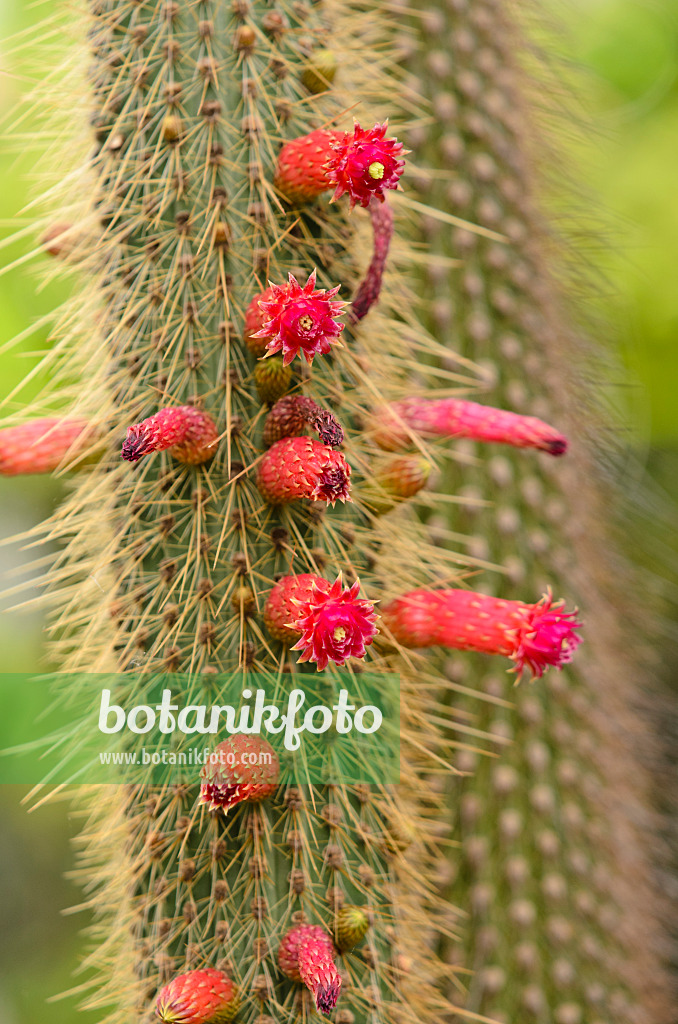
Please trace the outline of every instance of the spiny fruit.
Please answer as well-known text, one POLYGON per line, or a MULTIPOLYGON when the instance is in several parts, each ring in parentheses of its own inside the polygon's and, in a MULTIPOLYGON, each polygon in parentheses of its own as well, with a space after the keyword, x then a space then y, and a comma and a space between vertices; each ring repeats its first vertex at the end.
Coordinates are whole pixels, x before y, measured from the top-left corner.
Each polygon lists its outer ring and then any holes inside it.
POLYGON ((238 733, 219 743, 209 754, 201 771, 200 801, 213 811, 220 810, 225 813, 232 807, 244 801, 262 801, 276 792, 280 774, 279 758, 269 743, 258 734, 249 735, 238 733))
POLYGON ((326 355, 337 341, 345 326, 336 321, 346 303, 335 300, 340 284, 331 289, 316 289, 317 272, 314 268, 303 287, 290 272, 287 285, 270 285, 267 297, 259 296, 259 306, 262 318, 262 327, 251 337, 265 339, 268 353, 282 352, 284 366, 290 364, 298 354, 303 356, 308 364, 312 364, 315 355, 326 355))
POLYGON ((356 122, 352 133, 323 130, 318 130, 284 144, 279 156, 274 184, 288 200, 294 202, 308 202, 334 186, 333 202, 348 192, 351 209, 356 203, 366 208, 372 199, 383 202, 386 190, 397 188, 405 165, 403 145, 395 139, 386 138, 387 123, 377 124, 366 131, 356 122))
POLYGON ((313 574, 301 574, 297 576, 286 576, 276 583, 267 601, 264 614, 267 627, 275 637, 284 641, 297 640, 292 649, 303 652, 298 662, 314 662, 319 670, 325 669, 330 661, 341 667, 350 657, 363 658, 377 631, 373 601, 359 598, 360 583, 357 579, 350 587, 343 588, 341 574, 333 583, 313 574))
POLYGON ((439 645, 458 649, 505 655, 513 660, 519 676, 527 666, 534 677, 540 677, 549 666, 561 667, 571 661, 574 651, 582 639, 575 631, 582 626, 576 618, 577 610, 565 611, 562 601, 554 604, 549 593, 532 606, 516 601, 500 599, 460 589, 434 591, 422 589, 405 594, 386 605, 382 611, 385 626, 397 641, 407 647, 426 647, 439 645))
POLYGON ((95 441, 95 434, 90 424, 85 419, 71 418, 46 417, 0 430, 0 475, 8 476, 49 473, 57 469, 63 464, 78 463, 95 441))
POLYGON ((224 972, 211 968, 190 971, 176 977, 159 991, 156 999, 155 1012, 162 1024, 225 1024, 233 1019, 239 1007, 239 1001, 236 987, 230 978, 224 972))
POLYGON ((537 418, 490 407, 474 402, 451 398, 443 399, 429 399, 422 397, 410 397, 374 411, 368 426, 376 443, 385 450, 398 450, 413 444, 413 435, 418 434, 423 438, 450 437, 469 438, 477 441, 501 443, 520 448, 533 448, 545 451, 552 455, 563 455, 567 449, 567 440, 559 431, 537 418))
POLYGON ((350 501, 349 485, 351 470, 343 454, 309 437, 286 437, 274 443, 261 459, 257 479, 257 485, 263 497, 272 505, 281 505, 303 498, 308 498, 314 501, 324 501, 332 505, 337 501, 350 501))
POLYGON ((300 924, 290 929, 281 940, 278 952, 278 963, 282 971, 293 980, 303 982, 314 995, 318 1010, 326 1014, 335 1007, 341 990, 341 980, 334 961, 336 952, 331 937, 318 925, 300 924))
POLYGON ((164 408, 147 419, 128 428, 127 435, 122 447, 121 457, 126 461, 134 462, 151 453, 170 449, 172 454, 178 461, 192 465, 202 464, 215 456, 219 434, 213 420, 208 414, 190 406, 164 408))

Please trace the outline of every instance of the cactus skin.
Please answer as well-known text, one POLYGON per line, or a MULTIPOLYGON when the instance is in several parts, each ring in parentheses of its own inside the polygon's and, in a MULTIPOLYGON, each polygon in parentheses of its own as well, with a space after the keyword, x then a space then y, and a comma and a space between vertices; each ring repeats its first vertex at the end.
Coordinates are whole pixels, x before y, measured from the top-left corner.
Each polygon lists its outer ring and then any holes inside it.
MULTIPOLYGON (((384 535, 361 519, 359 498, 379 455, 358 424, 369 400, 390 401, 402 394, 412 357, 397 308, 408 289, 388 267, 379 303, 345 344, 308 366, 295 359, 291 387, 339 415, 346 434, 346 455, 309 438, 282 438, 266 451, 253 334, 247 311, 269 281, 304 280, 317 266, 319 287, 356 293, 369 217, 346 200, 330 206, 330 194, 298 211, 283 210, 271 186, 280 141, 301 137, 324 124, 346 124, 344 112, 362 94, 374 104, 355 111, 366 125, 394 115, 392 81, 380 79, 390 28, 359 4, 293 5, 277 25, 267 0, 231 3, 89 0, 87 26, 91 148, 78 174, 62 176, 68 217, 87 234, 69 262, 85 281, 84 293, 60 320, 59 379, 79 379, 77 406, 99 413, 106 426, 103 462, 80 479, 44 532, 57 542, 53 655, 64 671, 126 672, 137 698, 160 671, 180 672, 192 681, 174 695, 182 704, 201 690, 218 700, 221 673, 316 675, 315 665, 298 664, 263 621, 264 600, 282 573, 360 579, 368 602, 381 592, 384 575, 402 592, 425 583, 441 561, 408 508, 400 509, 399 542, 383 559, 384 535), (176 459, 174 433, 134 465, 119 456, 125 430, 190 409, 210 419, 215 431, 190 460, 176 459), (308 35, 331 30, 347 89, 309 98, 302 83, 308 35), (349 472, 356 502, 326 509, 325 501, 347 498, 349 472), (365 368, 378 361, 380 382, 365 368)), ((337 1011, 337 1023, 433 1024, 447 1008, 438 987, 449 972, 430 949, 436 928, 450 929, 455 913, 436 896, 434 880, 440 865, 438 800, 420 781, 420 772, 449 756, 451 741, 435 720, 439 671, 414 675, 408 662, 365 642, 365 663, 371 674, 403 673, 404 703, 401 786, 285 785, 260 800, 241 800, 225 814, 200 802, 198 772, 193 787, 142 785, 83 794, 80 874, 94 915, 89 1007, 107 1007, 106 1024, 148 1021, 164 987, 191 971, 211 969, 227 974, 238 989, 242 1024, 297 1024, 312 1012, 306 988, 282 975, 274 959, 282 937, 303 921, 333 936, 341 905, 366 905, 372 922, 369 941, 359 955, 344 954, 336 969, 346 976, 337 1011)), ((308 978, 326 1010, 337 992, 309 966, 308 978)), ((329 664, 322 680, 338 682, 329 664)))
MULTIPOLYGON (((421 171, 418 199, 506 236, 507 242, 493 241, 430 217, 422 218, 417 241, 424 239, 434 255, 421 281, 430 325, 464 357, 483 360, 490 384, 480 400, 563 425, 573 442, 566 460, 530 460, 509 449, 491 456, 481 472, 448 470, 447 487, 463 501, 447 517, 430 518, 431 532, 474 530, 484 539, 470 549, 477 558, 506 567, 503 580, 484 579, 497 595, 509 598, 549 582, 584 605, 587 642, 572 665, 545 678, 542 689, 518 687, 509 706, 493 703, 504 695, 501 680, 471 655, 455 655, 446 668, 452 687, 480 684, 493 699, 483 710, 468 702, 474 726, 502 740, 501 759, 495 766, 467 751, 455 762, 471 776, 453 783, 448 793, 464 858, 445 890, 449 899, 471 911, 460 939, 446 948, 450 964, 463 964, 475 971, 460 1002, 469 1010, 502 1022, 653 1024, 673 1020, 673 999, 662 965, 662 910, 653 887, 653 822, 645 760, 654 743, 638 713, 638 689, 647 670, 634 664, 627 623, 636 621, 637 604, 624 610, 620 595, 634 592, 623 574, 617 579, 604 526, 617 499, 599 494, 601 438, 608 434, 590 390, 584 346, 564 321, 560 288, 566 256, 558 254, 535 202, 537 167, 561 168, 562 155, 545 154, 545 144, 564 122, 560 108, 545 127, 541 122, 548 97, 563 95, 560 75, 535 67, 533 41, 526 37, 519 7, 492 0, 432 0, 416 23, 403 14, 402 37, 413 89, 431 101, 434 126, 416 130, 407 137, 421 171), (445 183, 426 169, 454 169, 445 183), (462 266, 448 271, 444 259, 462 260, 462 266)), ((462 449, 482 458, 481 448, 462 449)))

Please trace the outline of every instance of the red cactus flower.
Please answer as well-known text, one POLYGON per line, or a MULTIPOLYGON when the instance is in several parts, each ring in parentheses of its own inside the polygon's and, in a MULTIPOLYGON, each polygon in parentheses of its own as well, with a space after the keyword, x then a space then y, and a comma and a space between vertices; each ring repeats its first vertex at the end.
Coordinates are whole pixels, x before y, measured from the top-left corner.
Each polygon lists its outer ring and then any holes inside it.
POLYGON ((190 971, 175 978, 161 989, 156 998, 155 1011, 158 1018, 164 1024, 225 1024, 233 1019, 239 1007, 239 999, 236 986, 227 974, 212 968, 190 971))
POLYGON ((278 581, 271 591, 264 612, 265 622, 271 634, 285 642, 297 641, 291 649, 302 651, 299 662, 315 662, 319 670, 324 670, 330 661, 339 666, 344 665, 349 657, 363 658, 377 631, 373 601, 358 598, 360 584, 358 580, 350 587, 343 589, 341 575, 332 583, 314 574, 301 574, 297 576, 287 576, 278 581))
POLYGON ((386 138, 387 121, 365 131, 356 121, 352 135, 346 132, 341 142, 335 140, 331 143, 334 153, 328 165, 328 181, 336 187, 331 203, 335 201, 345 193, 349 193, 351 209, 356 203, 367 208, 372 198, 384 203, 386 190, 396 188, 405 166, 403 145, 396 140, 386 138))
POLYGON ((405 647, 426 647, 439 645, 458 649, 505 655, 514 661, 519 676, 527 666, 533 677, 541 677, 548 666, 561 667, 572 660, 573 653, 581 641, 575 630, 583 625, 576 618, 577 610, 565 611, 562 601, 554 604, 549 592, 535 604, 500 599, 458 589, 434 591, 421 589, 409 592, 393 601, 382 609, 383 620, 394 638, 405 647))
POLYGON ((63 463, 83 456, 92 440, 92 427, 85 419, 51 417, 38 419, 13 427, 0 430, 0 475, 9 476, 46 473, 54 471, 63 463))
POLYGON ((322 408, 313 399, 300 395, 282 397, 270 411, 265 421, 263 435, 264 444, 269 446, 282 437, 300 435, 307 426, 311 426, 316 432, 321 442, 333 448, 339 447, 344 441, 343 429, 331 412, 322 408))
POLYGON ((521 448, 533 448, 545 451, 552 455, 563 455, 567 449, 567 439, 553 427, 538 419, 468 401, 450 398, 441 400, 411 397, 374 411, 369 429, 376 443, 385 450, 393 451, 412 445, 411 432, 417 433, 425 438, 445 437, 468 438, 483 442, 498 442, 521 448))
POLYGON ((333 506, 337 500, 344 502, 350 499, 349 485, 351 470, 343 455, 329 447, 309 437, 285 437, 273 444, 263 457, 259 466, 257 485, 264 498, 272 505, 281 505, 304 497, 316 501, 324 501, 333 506))
POLYGON ((196 465, 206 462, 214 456, 219 435, 213 420, 209 415, 190 406, 164 408, 149 418, 128 428, 127 435, 122 447, 121 455, 124 460, 135 463, 144 456, 156 451, 171 449, 171 454, 179 461, 187 464, 196 465))
POLYGON ((259 303, 263 318, 262 328, 253 334, 253 338, 268 338, 266 346, 268 353, 282 352, 284 365, 288 365, 300 353, 311 365, 315 356, 327 354, 344 329, 344 325, 336 321, 346 303, 334 300, 340 285, 328 290, 315 288, 317 273, 314 268, 303 288, 291 273, 287 285, 270 285, 270 296, 260 298, 259 303))
POLYGON ((351 208, 357 203, 366 208, 373 197, 382 203, 385 199, 384 192, 397 187, 404 168, 404 147, 395 139, 387 139, 385 135, 387 126, 385 122, 365 131, 357 122, 352 132, 318 130, 293 140, 284 145, 280 153, 275 178, 275 186, 290 202, 308 202, 330 188, 335 187, 333 202, 348 191, 351 208))
POLYGON ((373 231, 373 255, 365 277, 359 287, 351 306, 349 316, 352 322, 356 323, 365 317, 371 308, 378 300, 381 290, 383 276, 393 234, 393 212, 388 204, 380 204, 374 198, 370 201, 369 208, 373 231))
POLYGON ((341 988, 341 980, 334 961, 336 953, 332 938, 319 926, 303 924, 291 928, 282 938, 278 952, 278 963, 282 971, 293 980, 303 982, 314 995, 317 1009, 321 1012, 327 1014, 335 1007, 341 988))
POLYGON ((273 794, 276 790, 280 774, 279 758, 269 743, 257 734, 248 735, 237 733, 220 743, 209 755, 201 771, 200 802, 207 805, 211 811, 220 810, 225 812, 242 801, 258 802, 273 794))

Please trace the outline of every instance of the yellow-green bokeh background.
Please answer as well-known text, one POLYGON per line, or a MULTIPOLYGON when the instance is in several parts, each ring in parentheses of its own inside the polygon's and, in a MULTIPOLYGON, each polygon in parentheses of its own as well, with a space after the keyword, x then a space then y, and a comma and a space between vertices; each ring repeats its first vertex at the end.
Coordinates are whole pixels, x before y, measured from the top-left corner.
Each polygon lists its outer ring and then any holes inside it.
MULTIPOLYGON (((582 71, 579 82, 582 123, 596 124, 575 147, 583 185, 581 209, 604 244, 587 246, 586 259, 598 264, 610 281, 599 301, 612 339, 629 373, 620 391, 626 396, 628 441, 634 453, 634 487, 678 493, 678 344, 678 190, 676 183, 678 124, 678 0, 574 0, 556 10, 565 30, 558 33, 563 50, 582 71)), ((7 788, 0 793, 0 1024, 63 1024, 73 1016, 72 1001, 45 1004, 46 997, 67 988, 78 945, 77 930, 86 917, 61 917, 61 910, 79 900, 80 894, 62 875, 72 865, 67 838, 77 830, 63 803, 26 815, 16 789, 7 788)), ((40 63, 39 45, 33 41, 30 52, 19 57, 14 36, 57 9, 56 1, 0 0, 0 109, 9 122, 32 83, 26 64, 40 63)), ((0 277, 0 346, 61 301, 59 287, 39 288, 39 264, 26 263, 0 277)), ((59 485, 47 480, 0 480, 0 536, 9 536, 44 518, 60 496, 59 485)), ((32 670, 42 658, 41 619, 34 613, 0 615, 0 650, 4 670, 32 670)), ((31 195, 34 157, 18 153, 3 142, 0 148, 0 231, 5 235, 31 195)), ((15 350, 0 355, 0 399, 5 398, 36 361, 30 354, 46 344, 46 331, 40 330, 15 350)), ((12 570, 29 560, 30 553, 1 548, 0 565, 3 586, 12 584, 12 570)), ((7 259, 15 259, 32 247, 34 237, 9 248, 7 259)), ((44 64, 49 64, 56 35, 45 49, 44 64)))

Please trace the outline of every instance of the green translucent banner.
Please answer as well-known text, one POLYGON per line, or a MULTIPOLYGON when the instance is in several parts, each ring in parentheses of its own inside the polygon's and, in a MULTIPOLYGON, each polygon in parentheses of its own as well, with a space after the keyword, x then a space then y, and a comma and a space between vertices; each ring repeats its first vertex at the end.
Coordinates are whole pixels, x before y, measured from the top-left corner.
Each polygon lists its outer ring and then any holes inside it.
POLYGON ((221 675, 139 674, 0 674, 0 784, 198 784, 202 767, 218 744, 233 735, 259 736, 272 747, 280 763, 280 784, 329 783, 398 783, 400 774, 399 723, 400 704, 399 681, 396 675, 338 672, 267 675, 242 672, 221 675))

